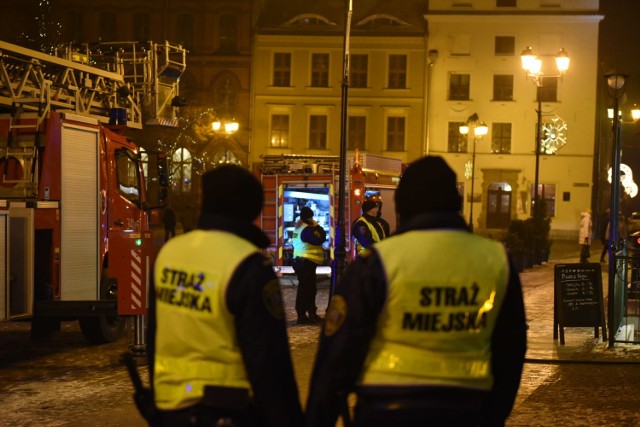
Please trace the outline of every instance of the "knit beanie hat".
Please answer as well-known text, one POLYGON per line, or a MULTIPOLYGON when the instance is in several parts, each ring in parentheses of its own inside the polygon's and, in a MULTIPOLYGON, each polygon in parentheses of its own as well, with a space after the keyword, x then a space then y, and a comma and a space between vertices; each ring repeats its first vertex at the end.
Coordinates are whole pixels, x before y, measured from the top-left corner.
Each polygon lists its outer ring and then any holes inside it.
POLYGON ((362 210, 363 214, 368 212, 372 209, 378 206, 379 205, 375 202, 371 200, 367 200, 363 202, 362 206, 362 210))
POLYGON ((313 218, 314 214, 312 210, 308 207, 303 207, 300 212, 300 218, 303 220, 313 218))
POLYGON ((260 182, 248 170, 236 165, 223 165, 206 172, 202 177, 202 212, 232 218, 246 222, 251 222, 260 214, 263 204, 263 190, 260 182))
POLYGON ((437 212, 459 212, 461 208, 461 199, 456 186, 456 175, 441 156, 425 156, 410 164, 402 176, 395 194, 396 210, 400 217, 406 219, 417 214, 437 212))

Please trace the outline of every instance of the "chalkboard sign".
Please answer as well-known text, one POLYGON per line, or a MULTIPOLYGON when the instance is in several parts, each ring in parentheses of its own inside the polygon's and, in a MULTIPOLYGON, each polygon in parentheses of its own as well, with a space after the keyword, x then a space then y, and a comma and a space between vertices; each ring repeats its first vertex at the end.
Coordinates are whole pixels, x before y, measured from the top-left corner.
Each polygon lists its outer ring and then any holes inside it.
POLYGON ((554 272, 555 296, 554 301, 554 339, 556 339, 558 328, 560 332, 561 344, 564 344, 564 327, 594 327, 595 338, 598 338, 598 328, 602 327, 604 340, 606 340, 606 331, 604 317, 604 309, 602 291, 602 277, 600 264, 594 263, 577 263, 573 264, 556 264, 554 272))

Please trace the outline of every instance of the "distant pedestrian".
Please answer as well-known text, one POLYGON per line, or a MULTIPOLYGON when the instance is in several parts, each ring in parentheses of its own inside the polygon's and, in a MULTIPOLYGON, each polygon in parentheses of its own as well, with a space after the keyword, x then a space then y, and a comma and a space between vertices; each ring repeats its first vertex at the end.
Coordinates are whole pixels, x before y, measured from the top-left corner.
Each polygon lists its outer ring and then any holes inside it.
POLYGON ((412 163, 403 174, 395 194, 395 206, 400 219, 396 234, 376 244, 351 264, 342 280, 337 285, 327 312, 314 367, 306 410, 307 427, 333 427, 339 414, 348 414, 346 399, 347 393, 356 392, 355 425, 360 427, 453 426, 503 426, 511 411, 519 386, 526 348, 526 323, 522 291, 518 274, 511 266, 503 245, 470 232, 460 212, 462 202, 456 186, 456 175, 441 157, 426 156, 412 163))
POLYGON ((308 324, 319 323, 323 320, 317 313, 316 299, 317 291, 317 281, 316 272, 317 266, 324 264, 324 255, 323 244, 326 240, 326 231, 313 219, 314 213, 309 207, 303 207, 300 212, 300 219, 296 224, 292 235, 293 245, 293 267, 298 280, 298 286, 295 305, 295 309, 297 313, 297 324, 308 324))
POLYGON ((579 243, 581 246, 580 263, 588 263, 590 255, 590 246, 592 239, 592 224, 591 213, 592 213, 590 209, 587 209, 581 213, 580 227, 579 234, 579 243))
POLYGON ((175 237, 176 233, 176 215, 174 211, 168 206, 166 206, 163 211, 162 220, 164 226, 165 236, 165 242, 169 240, 171 237, 175 237))

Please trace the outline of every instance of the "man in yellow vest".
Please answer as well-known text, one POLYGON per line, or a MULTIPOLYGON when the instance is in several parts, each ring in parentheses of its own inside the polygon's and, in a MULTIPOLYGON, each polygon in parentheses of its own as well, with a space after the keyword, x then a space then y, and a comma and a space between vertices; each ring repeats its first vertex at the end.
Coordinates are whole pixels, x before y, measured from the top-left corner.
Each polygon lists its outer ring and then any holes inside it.
POLYGON ((519 385, 526 347, 526 326, 522 291, 518 275, 511 266, 502 244, 471 233, 460 213, 461 199, 456 188, 456 175, 441 157, 426 156, 412 163, 403 174, 395 195, 399 226, 395 235, 373 245, 371 249, 356 259, 336 288, 327 312, 312 376, 306 412, 307 426, 333 426, 345 403, 346 394, 356 391, 355 425, 371 427, 430 425, 437 426, 502 426, 510 413, 519 385))
POLYGON ((202 209, 197 229, 169 240, 159 252, 153 270, 153 285, 150 297, 150 313, 148 351, 153 397, 157 409, 156 424, 162 426, 208 425, 259 426, 301 426, 302 413, 290 355, 280 286, 271 262, 261 251, 269 242, 265 234, 253 224, 263 205, 263 191, 260 183, 250 172, 236 165, 224 165, 207 172, 202 178, 202 209))
POLYGON ((319 323, 323 320, 317 313, 316 299, 317 289, 316 267, 324 263, 324 251, 322 245, 326 240, 326 231, 313 219, 314 213, 309 207, 303 207, 300 212, 300 219, 296 224, 292 235, 293 247, 293 267, 298 280, 295 308, 297 313, 297 324, 310 324, 319 323))
POLYGON ((366 199, 362 205, 362 215, 352 224, 352 236, 354 240, 355 248, 358 255, 362 253, 374 243, 382 240, 388 236, 388 227, 385 231, 382 220, 378 215, 380 208, 380 204, 374 200, 366 199))

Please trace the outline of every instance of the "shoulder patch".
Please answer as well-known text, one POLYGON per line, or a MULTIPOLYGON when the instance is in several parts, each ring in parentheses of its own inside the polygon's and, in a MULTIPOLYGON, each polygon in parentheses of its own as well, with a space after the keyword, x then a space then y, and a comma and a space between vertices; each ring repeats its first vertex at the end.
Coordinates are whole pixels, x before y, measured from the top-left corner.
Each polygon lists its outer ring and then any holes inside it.
POLYGON ((325 336, 329 337, 333 335, 341 328, 345 321, 347 313, 347 304, 345 298, 341 295, 333 295, 330 305, 326 313, 325 320, 325 325, 324 332, 325 336))
POLYGON ((284 319, 284 310, 282 296, 280 287, 278 279, 273 279, 266 284, 263 289, 263 295, 265 306, 269 312, 274 318, 279 319, 284 319))

